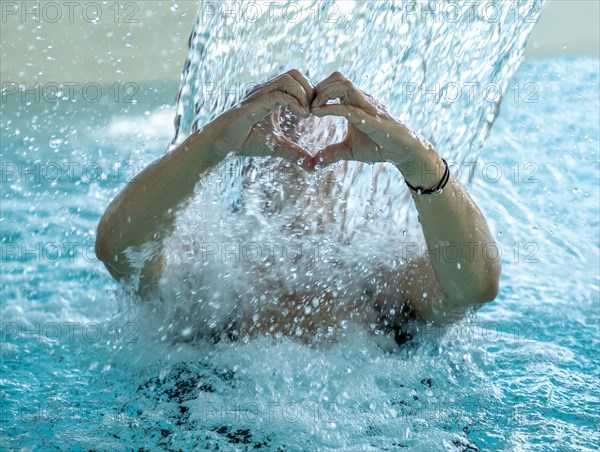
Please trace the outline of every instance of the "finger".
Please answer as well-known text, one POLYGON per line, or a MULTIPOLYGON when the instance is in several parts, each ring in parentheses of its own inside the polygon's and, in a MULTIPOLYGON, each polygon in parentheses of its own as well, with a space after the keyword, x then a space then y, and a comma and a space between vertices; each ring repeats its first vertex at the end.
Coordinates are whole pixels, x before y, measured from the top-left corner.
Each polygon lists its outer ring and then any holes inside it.
POLYGON ((315 89, 317 94, 311 105, 311 108, 323 106, 332 99, 340 99, 341 103, 353 105, 363 108, 370 109, 375 108, 370 102, 365 94, 349 80, 339 73, 335 73, 318 84, 315 89))
POLYGON ((299 103, 307 112, 301 116, 307 117, 310 109, 310 101, 312 100, 314 88, 313 88, 311 83, 299 71, 295 70, 284 74, 276 78, 270 88, 284 92, 293 96, 297 99, 299 103))
POLYGON ((349 80, 345 75, 338 71, 334 71, 334 72, 324 79, 317 84, 315 88, 317 88, 325 86, 331 83, 336 82, 347 80, 349 80))
POLYGON ((301 146, 285 138, 280 138, 275 141, 274 151, 275 155, 295 163, 300 163, 303 169, 310 171, 314 169, 313 156, 305 149, 301 146))
POLYGON ((303 87, 306 94, 306 108, 308 109, 316 94, 314 85, 312 83, 303 73, 296 69, 292 69, 286 73, 293 78, 303 87))
POLYGON ((304 116, 308 114, 306 110, 299 102, 297 98, 290 94, 280 91, 274 91, 271 101, 271 107, 272 109, 278 106, 287 107, 294 115, 299 116, 304 116))
POLYGON ((318 88, 317 89, 317 95, 311 105, 311 108, 313 108, 325 105, 331 100, 335 99, 339 99, 341 104, 352 105, 366 109, 374 110, 375 106, 370 102, 367 96, 350 81, 342 81, 338 82, 333 82, 318 88))
POLYGON ((314 157, 314 165, 319 165, 325 167, 341 160, 354 160, 354 156, 351 149, 343 143, 335 143, 327 146, 318 152, 314 157))
POLYGON ((250 107, 247 113, 249 121, 253 124, 267 117, 280 106, 288 108, 296 116, 306 116, 306 111, 301 105, 298 99, 292 95, 282 91, 276 90, 271 90, 267 93, 263 93, 260 96, 248 98, 244 103, 250 107))

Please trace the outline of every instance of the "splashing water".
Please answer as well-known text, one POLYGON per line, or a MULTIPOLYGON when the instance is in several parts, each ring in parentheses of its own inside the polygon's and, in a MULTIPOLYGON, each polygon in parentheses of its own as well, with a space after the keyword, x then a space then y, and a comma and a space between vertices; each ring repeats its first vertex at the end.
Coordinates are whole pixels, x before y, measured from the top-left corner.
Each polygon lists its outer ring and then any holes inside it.
POLYGON ((232 102, 232 96, 242 97, 246 89, 288 69, 298 68, 316 83, 336 70, 342 72, 364 90, 386 105, 391 112, 427 137, 442 153, 457 162, 475 158, 497 114, 497 109, 510 77, 518 68, 528 34, 537 20, 543 1, 532 0, 500 5, 487 2, 468 2, 458 9, 457 1, 450 4, 438 1, 403 1, 393 2, 279 2, 279 13, 266 8, 257 16, 241 7, 239 2, 221 2, 217 9, 212 2, 201 3, 197 22, 190 38, 190 52, 184 68, 178 101, 174 143, 179 143, 194 129, 220 114, 232 102), (298 12, 292 19, 288 11, 298 12))
MULTIPOLYGON (((1 372, 3 376, 3 414, 0 427, 0 448, 119 449, 130 444, 147 449, 294 450, 528 450, 557 449, 598 450, 598 324, 598 219, 596 213, 598 126, 598 59, 559 59, 529 63, 511 83, 536 80, 542 94, 537 102, 512 104, 507 97, 484 154, 506 168, 517 162, 540 162, 535 183, 520 183, 530 172, 491 183, 478 177, 472 191, 498 230, 498 240, 505 252, 502 297, 440 336, 432 329, 389 355, 359 334, 324 348, 309 348, 291 339, 212 344, 208 346, 146 342, 144 322, 103 322, 113 311, 106 307, 115 284, 97 262, 65 255, 60 259, 38 259, 28 246, 25 259, 3 256, 1 372), (522 248, 520 262, 515 261, 515 243, 540 246, 536 255, 522 248)), ((311 256, 322 250, 323 259, 355 261, 354 275, 361 274, 393 244, 386 238, 396 223, 389 221, 384 234, 370 236, 360 228, 386 223, 374 208, 382 196, 390 203, 405 208, 393 192, 374 191, 373 177, 394 177, 399 197, 406 192, 397 174, 387 175, 384 165, 349 168, 357 175, 351 196, 344 198, 350 176, 328 170, 309 179, 289 208, 275 206, 292 176, 303 177, 293 166, 267 174, 271 161, 232 159, 198 188, 198 198, 182 213, 167 252, 173 274, 179 265, 188 275, 164 284, 176 302, 170 304, 185 321, 173 323, 185 339, 195 333, 185 318, 192 309, 189 301, 225 302, 227 290, 259 298, 249 283, 262 277, 251 273, 252 247, 246 246, 246 262, 214 259, 212 246, 228 239, 228 246, 262 237, 287 245, 291 258, 296 245, 312 244, 311 256), (320 228, 318 194, 330 176, 330 193, 350 207, 347 214, 357 220, 345 229, 358 231, 348 243, 320 228), (213 263, 221 296, 209 298, 211 278, 200 270, 213 263), (284 228, 294 212, 301 215, 299 226, 284 228), (297 200, 309 202, 310 210, 297 200)), ((32 238, 52 243, 91 237, 100 214, 119 188, 116 182, 96 184, 14 182, 3 185, 3 232, 10 242, 32 238)), ((53 156, 56 144, 74 160, 96 150, 107 158, 131 159, 129 147, 117 144, 123 130, 138 134, 130 118, 112 117, 111 146, 98 146, 84 131, 97 129, 99 113, 81 115, 84 126, 49 127, 44 141, 28 129, 42 129, 38 118, 72 118, 46 110, 30 123, 27 114, 34 104, 6 110, 14 137, 3 144, 3 153, 18 161, 43 156, 45 142, 53 156)), ((384 92, 379 98, 395 115, 407 108, 403 120, 433 140, 444 156, 458 161, 453 149, 464 149, 458 138, 482 130, 474 118, 462 119, 465 111, 475 108, 475 101, 453 111, 444 125, 470 124, 451 130, 454 148, 442 146, 432 115, 415 122, 428 97, 403 99, 415 107, 392 107, 395 99, 384 92)), ((305 270, 330 278, 331 268, 275 259, 267 276, 292 286, 316 281, 305 270)), ((204 106, 205 92, 190 90, 198 99, 198 127, 229 103, 212 99, 204 106)), ((190 132, 195 117, 193 96, 180 105, 192 105, 176 139, 177 143, 190 132)), ((225 53, 220 63, 213 44, 205 59, 214 72, 236 56, 225 53)), ((357 282, 340 272, 328 282, 341 293, 357 282)), ((315 82, 335 68, 353 77, 348 68, 329 67, 308 76, 315 82)), ((398 23, 423 29, 428 27, 407 15, 398 23)), ((162 335, 171 319, 151 315, 162 335)), ((487 41, 476 66, 498 48, 487 41)), ((357 79, 356 83, 375 96, 377 84, 357 79)), ((157 132, 164 124, 162 113, 146 127, 157 132)), ((315 312, 325 303, 317 298, 302 308, 315 312)), ((268 69, 239 66, 240 74, 255 70, 273 76, 268 69)), ((382 35, 381 44, 403 35, 398 27, 393 36, 382 35)), ((375 58, 362 48, 352 58, 375 58)), ((211 29, 206 24, 200 30, 224 34, 225 27, 211 29)), ((299 40, 286 33, 282 46, 299 40)), ((439 64, 458 64, 440 54, 439 64)), ((511 64, 497 67, 512 72, 518 57, 511 64)), ((287 53, 271 51, 288 62, 287 53)), ((471 42, 485 42, 486 33, 471 42)), ((448 112, 433 102, 440 115, 448 112)), ((194 63, 193 71, 208 70, 194 63)), ((525 35, 511 34, 520 43, 525 35)))
MULTIPOLYGON (((172 148, 241 98, 250 88, 294 67, 305 73, 316 84, 337 69, 383 104, 395 116, 430 140, 443 157, 454 163, 456 176, 465 179, 469 162, 475 161, 494 121, 509 80, 520 63, 527 36, 537 20, 543 1, 536 0, 510 3, 414 1, 386 2, 280 2, 277 9, 252 3, 252 9, 242 2, 201 2, 197 21, 190 37, 190 51, 182 74, 172 148)), ((229 312, 245 307, 247 313, 281 311, 283 293, 332 291, 344 298, 353 298, 364 281, 374 279, 375 269, 383 267, 397 273, 405 263, 402 246, 411 237, 422 240, 400 172, 390 164, 366 165, 350 161, 309 176, 293 164, 266 159, 232 157, 199 184, 197 197, 179 217, 177 230, 164 249, 169 284, 163 284, 163 295, 171 299, 183 334, 190 335, 200 317, 214 327, 231 321, 229 312)), ((326 144, 320 122, 299 141, 312 152, 326 144)), ((331 141, 340 141, 345 127, 337 127, 331 141)), ((312 297, 305 297, 305 311, 312 311, 312 297)), ((349 301, 348 310, 365 310, 349 301)))
MULTIPOLYGON (((459 165, 457 177, 465 180, 469 161, 474 163, 496 117, 510 77, 518 68, 528 34, 537 21, 543 2, 535 0, 501 4, 486 2, 446 3, 432 0, 427 1, 368 2, 288 2, 274 3, 280 8, 244 8, 240 2, 201 3, 198 18, 190 39, 190 52, 184 68, 178 99, 174 144, 180 143, 189 134, 217 116, 235 101, 242 98, 247 89, 289 69, 301 69, 315 84, 337 69, 385 105, 391 113, 427 138, 446 159, 459 165)), ((371 173, 378 174, 379 186, 401 187, 401 174, 387 164, 374 165, 372 170, 354 162, 338 181, 347 192, 347 198, 369 199, 373 181, 371 173), (356 178, 355 172, 368 176, 356 178)), ((407 190, 400 190, 392 197, 380 197, 378 206, 370 206, 372 212, 385 211, 384 219, 403 224, 407 224, 409 200, 407 190)), ((240 173, 248 164, 248 159, 240 158, 233 162, 232 175, 223 185, 223 194, 227 194, 241 180, 240 173)), ((358 212, 350 217, 350 228, 363 221, 358 212)), ((313 142, 307 145, 312 152, 325 143, 313 142)), ((338 141, 344 134, 339 127, 332 141, 338 141)))

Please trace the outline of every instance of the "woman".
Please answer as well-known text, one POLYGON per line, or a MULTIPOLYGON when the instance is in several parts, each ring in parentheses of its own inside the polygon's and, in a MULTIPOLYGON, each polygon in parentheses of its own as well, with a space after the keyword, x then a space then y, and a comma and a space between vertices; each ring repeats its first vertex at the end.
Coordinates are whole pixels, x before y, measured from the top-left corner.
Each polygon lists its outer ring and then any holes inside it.
MULTIPOLYGON (((248 309, 231 315, 225 328, 231 337, 272 333, 309 337, 326 325, 339 325, 349 319, 368 326, 376 323, 379 332, 394 332, 397 342, 403 342, 402 325, 409 318, 441 325, 457 320, 469 309, 478 307, 497 297, 500 263, 484 251, 495 245, 481 212, 460 184, 450 173, 446 163, 429 143, 388 114, 386 110, 340 73, 335 72, 315 86, 300 71, 292 70, 271 80, 253 91, 242 101, 190 136, 176 148, 151 164, 133 179, 108 207, 99 224, 95 251, 114 279, 128 281, 139 273, 139 293, 146 298, 155 290, 164 271, 162 245, 173 228, 178 210, 193 196, 195 185, 232 152, 238 155, 257 157, 280 157, 300 164, 307 171, 343 160, 371 163, 386 162, 394 164, 410 188, 429 253, 409 257, 411 263, 401 273, 383 265, 373 273, 371 289, 358 285, 354 293, 349 289, 340 294, 332 288, 317 285, 314 291, 307 290, 306 286, 281 289, 277 296, 278 305, 267 309, 248 309), (313 155, 279 128, 281 115, 290 113, 298 118, 341 117, 349 122, 343 142, 328 145, 313 155), (159 245, 156 252, 140 266, 131 263, 126 250, 131 247, 138 248, 151 242, 159 245), (435 252, 451 246, 457 251, 450 260, 444 252, 435 252)), ((279 289, 271 283, 263 290, 276 294, 279 289)), ((256 278, 256 285, 262 285, 261 278, 256 278)))

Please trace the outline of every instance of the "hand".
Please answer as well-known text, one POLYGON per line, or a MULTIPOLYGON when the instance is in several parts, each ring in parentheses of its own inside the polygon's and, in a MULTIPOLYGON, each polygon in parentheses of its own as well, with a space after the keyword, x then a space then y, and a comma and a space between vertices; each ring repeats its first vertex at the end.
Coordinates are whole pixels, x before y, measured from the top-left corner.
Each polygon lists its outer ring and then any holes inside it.
POLYGON ((302 166, 308 170, 314 168, 313 157, 307 150, 287 138, 281 130, 279 124, 282 107, 289 109, 294 115, 304 118, 309 115, 311 102, 314 96, 314 86, 300 71, 291 70, 252 90, 243 101, 228 110, 204 127, 202 132, 209 137, 211 146, 218 157, 223 158, 231 151, 244 156, 266 157, 267 156, 282 157, 295 162, 302 161, 302 166))
POLYGON ((432 151, 433 147, 425 140, 389 114, 385 108, 371 97, 363 92, 339 72, 335 72, 315 86, 317 95, 311 105, 311 112, 316 116, 334 116, 343 117, 348 120, 348 127, 346 135, 342 142, 329 145, 317 153, 314 158, 315 162, 325 166, 341 160, 353 160, 367 163, 384 162, 390 162, 400 165, 417 160, 425 149, 432 151), (326 104, 332 99, 339 99, 341 104, 326 104))

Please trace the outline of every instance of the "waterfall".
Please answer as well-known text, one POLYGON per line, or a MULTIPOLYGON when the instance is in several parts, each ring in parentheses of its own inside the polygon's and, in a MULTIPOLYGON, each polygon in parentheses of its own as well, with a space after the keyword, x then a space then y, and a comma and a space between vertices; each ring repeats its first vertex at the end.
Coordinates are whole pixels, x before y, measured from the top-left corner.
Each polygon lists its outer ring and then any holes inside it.
MULTIPOLYGON (((301 70, 316 84, 337 69, 387 107, 390 113, 429 140, 451 165, 456 176, 464 182, 497 116, 510 79, 519 66, 529 32, 538 19, 544 0, 495 2, 487 1, 454 2, 405 0, 401 1, 366 1, 200 2, 198 17, 189 42, 189 55, 182 72, 175 122, 176 129, 171 148, 235 103, 252 87, 292 68, 301 70)), ((272 280, 272 286, 333 287, 342 291, 368 276, 382 261, 395 268, 403 265, 402 241, 421 239, 409 193, 397 168, 388 163, 369 165, 353 162, 343 162, 309 176, 293 163, 282 164, 278 159, 230 158, 199 184, 197 197, 180 215, 172 246, 164 250, 179 282, 168 288, 180 300, 182 293, 193 293, 203 307, 193 317, 221 317, 237 305, 236 297, 243 293, 255 303, 264 303, 265 294, 249 291, 257 277, 272 280), (289 257, 289 253, 273 256, 274 244, 302 251, 310 247, 310 262, 289 257), (334 272, 324 255, 344 264, 345 271, 334 272), (188 251, 181 255, 182 245, 188 251)), ((313 153, 323 142, 302 142, 313 153)), ((341 140, 344 130, 339 126, 333 140, 341 140)))
MULTIPOLYGON (((383 103, 393 115, 428 139, 447 160, 453 162, 455 175, 465 181, 497 116, 502 98, 507 92, 509 80, 520 64, 527 38, 541 11, 543 0, 449 2, 434 0, 401 0, 397 1, 283 1, 279 2, 201 1, 197 20, 189 41, 189 54, 182 73, 175 122, 176 127, 173 145, 180 143, 193 131, 215 118, 235 101, 241 100, 249 88, 291 68, 296 68, 308 75, 315 84, 337 69, 362 89, 383 103)), ((382 185, 399 186, 403 183, 398 171, 386 164, 374 165, 382 185)), ((350 187, 348 195, 364 198, 372 189, 372 177, 362 177, 350 187)), ((406 216, 407 190, 398 192, 391 207, 397 220, 406 216)), ((238 174, 248 163, 248 159, 238 158, 230 174, 238 174)), ((347 175, 352 176, 355 170, 371 175, 371 169, 352 163, 347 175)), ((231 191, 232 184, 223 184, 224 191, 231 191)))

